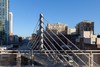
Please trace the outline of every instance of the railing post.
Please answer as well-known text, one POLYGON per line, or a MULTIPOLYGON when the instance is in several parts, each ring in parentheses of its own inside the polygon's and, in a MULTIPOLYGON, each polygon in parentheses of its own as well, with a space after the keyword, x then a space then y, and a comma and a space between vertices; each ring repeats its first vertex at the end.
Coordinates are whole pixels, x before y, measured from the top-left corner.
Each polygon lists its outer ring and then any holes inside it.
POLYGON ((92 67, 93 67, 93 55, 91 50, 90 53, 90 62, 89 66, 92 67))
POLYGON ((32 50, 28 52, 30 53, 28 54, 29 58, 28 63, 29 67, 31 67, 32 63, 32 50))
POLYGON ((21 67, 21 55, 20 51, 18 51, 17 56, 17 67, 21 67))
POLYGON ((32 62, 32 67, 34 67, 34 60, 33 49, 31 52, 32 56, 31 54, 32 62))

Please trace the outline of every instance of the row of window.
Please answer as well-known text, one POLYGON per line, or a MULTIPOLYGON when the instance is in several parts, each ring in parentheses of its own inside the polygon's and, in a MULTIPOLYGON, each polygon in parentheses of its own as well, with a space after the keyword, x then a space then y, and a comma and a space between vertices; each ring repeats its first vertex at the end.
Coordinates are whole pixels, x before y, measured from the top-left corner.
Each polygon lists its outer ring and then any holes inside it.
POLYGON ((5 8, 0 8, 0 15, 5 15, 5 8))
POLYGON ((6 2, 7 3, 6 1, 8 0, 0 0, 0 15, 5 15, 5 9, 7 6, 6 2))
POLYGON ((5 4, 7 0, 0 0, 0 6, 5 6, 5 4))

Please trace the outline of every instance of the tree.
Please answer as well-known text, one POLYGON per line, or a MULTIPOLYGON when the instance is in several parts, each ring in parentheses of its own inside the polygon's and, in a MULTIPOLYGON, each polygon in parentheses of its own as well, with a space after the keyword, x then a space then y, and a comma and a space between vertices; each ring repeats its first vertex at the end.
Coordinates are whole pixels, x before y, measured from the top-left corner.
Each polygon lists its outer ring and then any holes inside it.
POLYGON ((19 37, 19 42, 22 42, 23 40, 23 38, 21 37, 19 37))

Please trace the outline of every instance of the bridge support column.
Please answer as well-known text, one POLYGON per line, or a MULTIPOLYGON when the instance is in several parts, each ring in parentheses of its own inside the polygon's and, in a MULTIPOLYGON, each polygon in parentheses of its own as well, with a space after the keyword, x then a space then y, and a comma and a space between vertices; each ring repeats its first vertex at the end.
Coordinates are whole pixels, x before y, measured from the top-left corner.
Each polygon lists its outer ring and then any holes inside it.
POLYGON ((21 67, 21 56, 20 51, 18 51, 17 58, 17 67, 21 67))

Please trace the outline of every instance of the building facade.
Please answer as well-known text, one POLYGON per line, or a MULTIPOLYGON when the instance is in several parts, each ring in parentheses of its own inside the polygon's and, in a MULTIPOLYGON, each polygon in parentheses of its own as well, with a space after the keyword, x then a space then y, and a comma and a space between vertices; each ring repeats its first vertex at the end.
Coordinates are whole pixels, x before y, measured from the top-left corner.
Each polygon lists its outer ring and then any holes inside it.
POLYGON ((97 49, 98 48, 99 50, 100 46, 100 38, 97 37, 97 35, 94 35, 94 22, 90 21, 84 21, 80 22, 80 23, 76 25, 76 33, 79 35, 77 39, 76 40, 77 45, 79 46, 80 46, 81 49, 97 49), (80 45, 78 45, 78 44, 79 44, 80 45))
MULTIPOLYGON (((5 36, 4 37, 5 40, 3 41, 6 41, 7 44, 8 42, 9 37, 8 39, 9 35, 9 0, 0 0, 0 32, 3 32, 5 36)), ((2 34, 1 33, 1 35, 2 35, 2 34)))
POLYGON ((13 35, 13 13, 11 12, 9 12, 9 34, 12 35, 13 35))
POLYGON ((85 32, 83 31, 91 31, 91 34, 94 34, 94 22, 92 21, 87 20, 83 21, 77 24, 76 26, 76 30, 77 34, 81 35, 85 32))
POLYGON ((75 35, 76 33, 76 28, 68 28, 67 33, 67 35, 75 35))

